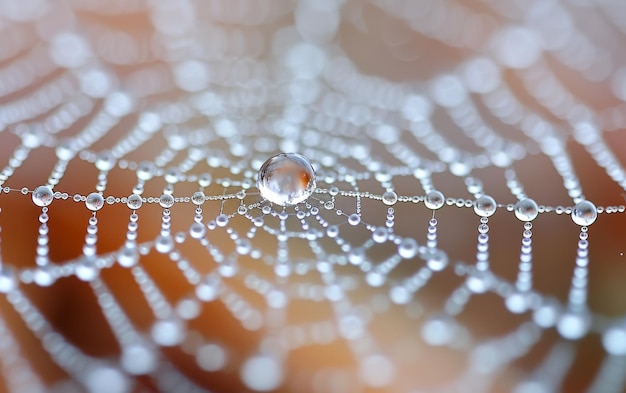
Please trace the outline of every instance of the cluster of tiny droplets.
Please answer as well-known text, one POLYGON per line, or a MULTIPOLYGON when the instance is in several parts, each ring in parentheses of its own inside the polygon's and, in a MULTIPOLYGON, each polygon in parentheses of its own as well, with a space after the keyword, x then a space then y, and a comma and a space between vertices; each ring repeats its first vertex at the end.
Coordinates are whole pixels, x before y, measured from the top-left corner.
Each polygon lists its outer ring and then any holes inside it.
MULTIPOLYGON (((26 265, 2 258, 0 292, 68 380, 48 386, 14 338, 17 328, 0 314, 0 371, 6 390, 39 392, 79 385, 91 393, 130 393, 145 375, 159 391, 199 392, 212 390, 185 374, 163 348, 180 348, 204 373, 231 372, 250 391, 288 390, 296 384, 309 383, 302 391, 335 392, 379 388, 388 391, 426 391, 407 371, 412 359, 395 356, 372 326, 399 308, 421 341, 431 347, 448 347, 467 359, 466 370, 440 387, 454 391, 488 392, 502 370, 515 368, 514 393, 558 391, 577 355, 570 343, 598 334, 605 356, 587 391, 620 393, 626 386, 626 318, 600 315, 588 305, 590 226, 607 214, 626 212, 624 205, 597 206, 586 198, 568 143, 580 145, 617 186, 626 191, 626 174, 605 132, 625 128, 624 103, 598 111, 570 92, 546 59, 610 91, 619 101, 626 101, 626 66, 620 65, 610 46, 626 31, 619 0, 584 5, 605 16, 615 29, 604 43, 575 23, 579 5, 534 1, 522 7, 515 1, 486 1, 480 8, 447 1, 285 1, 249 2, 220 0, 204 9, 200 1, 113 2, 105 12, 100 1, 80 1, 56 10, 54 1, 27 0, 0 8, 5 23, 0 74, 0 130, 17 145, 2 155, 1 194, 20 194, 39 211, 35 261, 26 265), (367 32, 366 14, 374 9, 397 28, 382 31, 381 40, 395 58, 405 61, 422 56, 407 44, 417 36, 470 52, 466 57, 437 75, 420 78, 419 87, 361 73, 338 38, 340 24, 367 32), (108 359, 92 356, 58 332, 22 287, 50 287, 73 275, 89 287, 121 351, 108 359), (558 300, 533 286, 534 238, 538 216, 567 215, 580 229, 568 298, 558 300), (255 186, 263 162, 279 152, 299 152, 314 164, 317 186, 303 203, 284 206, 273 204, 255 186), (476 337, 461 319, 472 299, 495 293, 509 312, 527 318, 507 334, 487 338, 476 337), (528 193, 516 166, 537 156, 547 157, 559 177, 571 205, 538 204, 528 193), (262 337, 243 353, 195 324, 210 303, 220 303, 244 329, 262 337), (292 377, 289 355, 301 348, 345 342, 355 365, 342 370, 311 369, 292 377), (70 215, 81 209, 89 214, 79 257, 59 262, 51 259, 51 232, 57 227, 55 210, 70 215), (515 279, 495 274, 493 256, 497 212, 523 224, 515 279), (150 311, 150 327, 137 326, 102 272, 116 265, 127 270, 150 311), (445 213, 455 207, 459 217, 470 211, 475 251, 463 261, 452 259, 455 249, 447 249, 445 213), (147 14, 152 26, 135 35, 95 20, 92 30, 75 21, 84 13, 111 15, 147 14), (173 264, 185 281, 185 294, 172 301, 148 262, 152 251, 173 264), (119 229, 104 226, 106 214, 121 205, 130 209, 122 245, 112 253, 99 250, 99 236, 119 229), (460 279, 437 310, 423 311, 420 293, 436 278, 451 272, 460 279), (55 161, 43 185, 19 176, 20 169, 46 151, 53 151, 55 161), (513 367, 552 329, 562 336, 532 370, 513 367), (287 309, 315 303, 330 304, 330 315, 305 324, 289 323, 287 309), (95 186, 84 180, 78 193, 66 192, 77 163, 96 168, 95 186), (480 178, 482 169, 499 169, 510 196, 488 195, 494 179, 480 178), (471 198, 452 196, 442 174, 462 184, 471 198), (149 228, 159 207, 158 231, 152 239, 138 242, 139 234, 149 228), (135 183, 121 193, 117 181, 121 173, 135 183), (519 78, 526 97, 506 83, 508 77, 519 78), (442 129, 452 125, 462 137, 463 144, 442 129), (188 245, 200 246, 206 254, 184 253, 188 245), (364 289, 373 296, 364 302, 358 295, 364 289), (426 229, 425 239, 415 233, 418 227, 426 229), (411 231, 403 226, 409 210, 411 231), (408 195, 402 182, 414 187, 408 195), (158 145, 146 154, 144 146, 158 145)), ((0 214, 5 235, 12 227, 0 214)), ((11 207, 0 194, 0 208, 11 207)))

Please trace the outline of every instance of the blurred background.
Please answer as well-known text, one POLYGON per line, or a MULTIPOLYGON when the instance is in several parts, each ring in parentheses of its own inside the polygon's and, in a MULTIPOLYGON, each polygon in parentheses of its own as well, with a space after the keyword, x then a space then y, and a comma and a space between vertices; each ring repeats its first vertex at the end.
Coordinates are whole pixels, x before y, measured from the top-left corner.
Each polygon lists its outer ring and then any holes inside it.
POLYGON ((310 392, 626 392, 626 223, 623 212, 626 106, 626 6, 618 0, 507 1, 349 0, 169 0, 4 0, 0 2, 0 183, 1 271, 0 278, 0 390, 8 392, 230 392, 253 391, 310 392), (317 191, 302 205, 284 208, 266 203, 256 188, 257 171, 266 159, 281 152, 300 152, 311 160, 317 172, 317 191), (512 302, 519 271, 524 224, 512 211, 522 195, 542 206, 532 225, 532 285, 519 309, 512 302), (489 221, 488 272, 484 291, 472 287, 473 269, 481 254, 478 217, 472 202, 487 193, 499 204, 489 221), (585 199, 599 207, 597 221, 588 227, 588 267, 578 248, 581 229, 570 217, 573 206, 585 199), (429 267, 428 230, 436 217, 437 249, 446 266, 441 270, 429 267), (45 212, 33 202, 33 191, 44 184, 57 193, 45 212), (572 285, 583 290, 583 306, 568 324, 572 285), (435 189, 449 199, 439 210, 425 205, 424 196, 435 189), (104 195, 103 207, 95 212, 86 207, 85 198, 94 191, 104 195), (125 202, 132 193, 145 198, 135 217, 125 202), (207 197, 200 210, 189 198, 199 190, 207 197), (172 207, 163 204, 163 193, 177 198, 172 207), (398 201, 382 202, 385 192, 394 192, 398 201))

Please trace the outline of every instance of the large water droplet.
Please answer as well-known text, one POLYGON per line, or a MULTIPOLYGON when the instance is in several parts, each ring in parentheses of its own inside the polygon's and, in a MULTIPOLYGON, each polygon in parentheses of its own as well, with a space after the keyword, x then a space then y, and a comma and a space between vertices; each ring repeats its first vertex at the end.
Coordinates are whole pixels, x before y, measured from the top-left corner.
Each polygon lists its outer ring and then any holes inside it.
POLYGON ((448 264, 448 256, 442 250, 434 249, 430 250, 424 255, 428 268, 434 271, 440 271, 444 269, 448 264))
POLYGON ((308 159, 301 155, 296 153, 282 153, 267 160, 262 166, 259 171, 257 186, 262 196, 271 202, 282 206, 293 205, 303 202, 312 194, 316 187, 315 174, 312 166, 308 159))
POLYGON ((448 316, 434 316, 425 321, 421 329, 422 338, 429 344, 435 346, 439 346, 447 344, 453 339, 455 330, 454 325, 448 316))
POLYGON ((206 232, 205 226, 201 223, 196 222, 192 224, 191 225, 189 231, 191 237, 195 239, 199 239, 203 238, 206 232))
POLYGON ((445 204, 445 198, 442 192, 435 190, 431 190, 433 191, 428 192, 424 200, 425 205, 428 209, 435 210, 439 209, 445 204))
POLYGON ((587 226, 592 224, 596 221, 597 217, 597 209, 595 205, 590 201, 584 200, 575 205, 572 211, 571 216, 572 220, 578 225, 583 226, 587 226))
POLYGON ((572 340, 580 339, 586 335, 591 325, 591 317, 587 311, 575 311, 569 310, 562 314, 557 323, 557 330, 564 338, 572 340))
POLYGON ((175 201, 173 196, 170 194, 162 194, 159 200, 159 203, 161 207, 166 208, 171 208, 174 204, 175 201))
POLYGON ((413 258, 417 254, 418 248, 418 244, 414 239, 410 238, 404 238, 400 243, 398 247, 398 254, 403 258, 408 259, 413 258))
POLYGON ((85 258, 76 264, 75 273, 78 278, 83 281, 91 281, 98 277, 99 273, 99 269, 96 264, 95 260, 92 258, 85 258))
POLYGON ((360 373, 359 374, 361 379, 366 385, 377 388, 385 387, 393 382, 396 373, 394 365, 387 357, 378 354, 369 355, 361 360, 359 369, 360 373))
POLYGON ((474 210, 477 215, 481 217, 489 217, 493 215, 496 211, 497 205, 495 200, 491 196, 485 195, 475 200, 474 205, 474 210))
POLYGON ((186 328, 182 320, 175 318, 168 318, 166 319, 157 320, 152 326, 151 333, 152 338, 158 345, 168 347, 177 345, 185 338, 186 328))
POLYGON ((149 180, 154 176, 156 169, 155 165, 152 162, 148 161, 144 161, 140 163, 139 164, 136 171, 137 177, 141 180, 145 181, 149 180))
POLYGON ((142 205, 143 202, 141 196, 137 194, 131 194, 127 199, 127 205, 129 209, 135 210, 139 209, 142 205))
POLYGON ((157 252, 164 254, 168 253, 173 250, 174 246, 174 241, 172 237, 168 235, 161 235, 157 237, 155 241, 154 246, 157 252))
POLYGON ((515 207, 515 214, 518 219, 525 222, 533 221, 538 215, 538 206, 536 202, 532 199, 528 198, 524 198, 518 201, 515 207))
POLYGON ((225 350, 219 345, 210 343, 203 345, 196 350, 196 362, 200 368, 206 371, 217 371, 222 369, 226 364, 227 358, 227 354, 225 350))
POLYGON ((116 159, 114 155, 113 155, 111 151, 106 150, 99 153, 96 159, 95 164, 96 168, 102 171, 109 171, 114 167, 116 163, 116 159))
POLYGON ((386 191, 382 196, 382 200, 384 204, 389 206, 393 205, 397 202, 398 198, 397 194, 393 191, 386 191))
POLYGON ((105 200, 102 195, 96 192, 89 194, 86 199, 85 202, 87 208, 92 211, 97 211, 101 209, 104 205, 105 200))
POLYGON ((278 360, 268 356, 255 356, 247 359, 243 364, 240 370, 240 376, 243 383, 250 389, 256 391, 269 391, 278 388, 282 383, 284 375, 283 367, 278 360))
POLYGON ((622 323, 622 325, 618 325, 611 327, 605 331, 602 338, 602 342, 606 352, 612 355, 617 356, 626 356, 626 324, 622 323))
POLYGON ((7 293, 11 291, 17 287, 17 281, 14 269, 6 266, 3 266, 0 270, 0 293, 7 293))
POLYGON ((191 199, 192 199, 193 204, 200 206, 201 205, 205 202, 205 195, 202 191, 198 191, 193 194, 191 199))
POLYGON ((121 266, 126 267, 131 267, 137 264, 139 259, 139 255, 135 247, 123 247, 119 252, 117 256, 117 260, 121 266))
POLYGON ((53 199, 53 193, 51 188, 47 186, 43 185, 38 187, 34 190, 32 195, 32 199, 35 205, 42 207, 48 206, 52 203, 53 199))
POLYGON ((127 347, 123 348, 120 360, 122 368, 127 372, 134 375, 140 375, 152 372, 157 367, 157 357, 154 351, 150 348, 141 344, 134 344, 127 347))

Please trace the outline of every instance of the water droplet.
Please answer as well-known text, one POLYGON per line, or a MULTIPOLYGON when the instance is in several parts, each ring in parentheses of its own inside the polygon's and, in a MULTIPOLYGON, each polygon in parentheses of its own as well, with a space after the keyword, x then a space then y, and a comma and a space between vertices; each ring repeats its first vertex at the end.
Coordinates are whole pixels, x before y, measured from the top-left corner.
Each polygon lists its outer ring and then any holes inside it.
POLYGON ((508 310, 513 313, 518 314, 526 312, 529 306, 527 294, 519 291, 514 291, 505 298, 505 304, 508 310))
POLYGON ((442 250, 434 249, 428 251, 424 257, 426 261, 428 268, 434 271, 440 271, 444 269, 448 264, 448 256, 442 250))
POLYGON ((95 279, 99 274, 99 270, 94 259, 92 258, 85 258, 76 264, 75 273, 78 278, 83 281, 91 281, 95 279))
POLYGON ((535 323, 539 326, 543 328, 550 328, 554 326, 557 322, 558 317, 560 313, 560 306, 558 302, 553 299, 546 299, 540 307, 536 309, 533 315, 533 319, 535 323))
POLYGON ((150 348, 141 344, 134 344, 127 347, 124 347, 122 351, 120 362, 123 369, 130 374, 135 375, 141 375, 150 373, 157 367, 157 358, 155 352, 150 348))
POLYGON ((97 211, 101 209, 104 205, 105 200, 104 199, 102 195, 96 192, 92 192, 94 193, 91 193, 86 197, 85 204, 88 209, 92 211, 97 211))
POLYGON ((496 212, 497 206, 496 202, 491 196, 485 195, 475 200, 474 205, 474 210, 477 215, 481 217, 490 217, 496 212))
POLYGON ((467 288, 471 291, 475 293, 484 293, 492 286, 493 282, 493 277, 490 273, 484 272, 477 272, 467 277, 466 284, 467 288))
POLYGON ((614 356, 626 356, 626 325, 622 324, 621 326, 617 325, 611 327, 605 331, 602 338, 602 342, 606 352, 614 356))
POLYGON ((587 226, 592 224, 596 221, 597 217, 597 208, 591 201, 583 200, 574 206, 571 215, 572 220, 578 225, 583 226, 587 226))
POLYGON ((360 363, 360 377, 366 385, 376 388, 382 388, 392 383, 395 376, 395 369, 393 364, 387 357, 376 354, 366 356, 360 363))
POLYGON ((425 342, 434 346, 439 346, 447 344, 453 339, 455 331, 454 325, 447 316, 436 316, 429 319, 422 324, 421 334, 425 342))
POLYGON ((326 230, 327 236, 330 238, 334 238, 338 236, 339 232, 339 228, 335 225, 330 225, 326 230))
POLYGON ((131 194, 127 199, 127 205, 129 209, 135 210, 139 209, 142 205, 143 202, 141 196, 137 194, 131 194))
POLYGON ((117 256, 117 260, 120 265, 124 267, 131 267, 137 264, 139 259, 139 255, 135 247, 123 247, 119 252, 117 256))
POLYGON ((382 200, 384 204, 389 206, 393 205, 397 202, 398 198, 397 194, 393 191, 386 191, 382 196, 382 200))
POLYGON ((243 383, 250 389, 254 391, 270 391, 279 387, 282 383, 284 372, 281 364, 274 358, 267 356, 255 356, 247 359, 243 364, 240 371, 240 376, 243 383))
POLYGON ((11 291, 16 288, 18 282, 16 278, 14 269, 6 266, 3 266, 0 271, 0 293, 7 293, 11 291))
POLYGON ((293 205, 303 202, 312 194, 316 187, 315 176, 313 168, 308 159, 301 155, 296 153, 282 153, 267 160, 262 166, 259 171, 257 186, 262 196, 271 202, 282 206, 293 205))
POLYGON ((200 239, 204 237, 206 231, 205 226, 201 223, 194 222, 190 227, 189 232, 191 237, 195 239, 200 239))
POLYGON ((200 368, 206 371, 217 371, 222 369, 226 365, 227 355, 226 351, 220 346, 215 344, 206 344, 199 347, 196 351, 196 362, 200 368))
POLYGON ((165 236, 161 235, 156 238, 154 246, 156 251, 163 254, 168 253, 174 248, 174 242, 171 236, 165 236))
POLYGON ((116 159, 114 155, 113 155, 111 151, 106 150, 99 153, 96 159, 95 164, 96 168, 102 171, 109 171, 114 167, 116 163, 116 159))
POLYGON ((518 219, 526 222, 533 221, 538 215, 538 206, 536 202, 532 199, 528 198, 524 198, 517 202, 515 209, 515 214, 518 219))
POLYGON ((161 207, 166 208, 171 208, 174 204, 175 201, 173 196, 170 194, 163 194, 159 199, 159 203, 161 207))
POLYGON ((428 192, 424 200, 425 205, 428 209, 435 210, 439 209, 443 206, 445 202, 445 197, 440 191, 434 190, 429 192, 428 192))
POLYGON ((156 170, 155 166, 152 162, 148 161, 144 161, 140 163, 139 164, 136 171, 137 178, 144 181, 150 180, 154 175, 156 170))
POLYGON ((43 185, 38 187, 33 191, 32 198, 34 204, 40 207, 44 207, 50 205, 53 200, 53 193, 51 188, 47 186, 43 185))
POLYGON ((93 365, 83 372, 81 379, 83 382, 87 391, 91 393, 124 393, 131 390, 131 384, 127 376, 120 370, 114 367, 102 365, 93 365))
POLYGON ((204 280, 197 285, 196 290, 196 296, 201 300, 207 302, 211 301, 216 299, 219 293, 221 280, 219 276, 215 274, 208 274, 204 280))
POLYGON ((186 329, 183 322, 177 318, 170 318, 158 320, 153 324, 151 331, 152 338, 158 345, 168 347, 178 345, 184 338, 186 329))
POLYGON ((348 259, 351 264, 358 265, 362 263, 366 258, 366 250, 360 247, 356 247, 358 248, 353 248, 348 254, 348 259))
POLYGON ((352 214, 348 217, 348 221, 350 225, 357 225, 361 222, 361 218, 358 214, 354 213, 356 214, 352 214))
POLYGON ((408 259, 413 258, 417 254, 418 248, 418 244, 414 239, 410 238, 404 238, 400 243, 398 247, 398 254, 403 258, 408 259))
POLYGON ((216 217, 215 221, 218 227, 224 227, 228 224, 229 220, 228 216, 225 214, 221 214, 216 217))
POLYGON ((372 239, 377 243, 384 243, 388 238, 388 232, 386 228, 384 227, 377 227, 372 234, 372 239))
POLYGON ((591 325, 591 316, 586 312, 568 310, 568 311, 561 315, 557 323, 557 330, 564 338, 572 340, 580 339, 586 335, 591 325))
POLYGON ((193 204, 200 206, 201 205, 205 202, 205 195, 203 192, 199 191, 198 191, 193 194, 191 199, 192 199, 193 204))
POLYGON ((58 159, 68 161, 74 157, 76 153, 72 145, 72 141, 69 139, 65 139, 60 141, 59 141, 56 147, 55 152, 58 159))

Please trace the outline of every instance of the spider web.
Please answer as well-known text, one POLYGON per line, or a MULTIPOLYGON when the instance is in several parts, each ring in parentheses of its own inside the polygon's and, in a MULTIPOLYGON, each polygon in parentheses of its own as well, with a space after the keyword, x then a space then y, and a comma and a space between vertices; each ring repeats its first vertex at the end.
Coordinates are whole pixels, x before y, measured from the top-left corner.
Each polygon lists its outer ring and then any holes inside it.
POLYGON ((626 392, 626 317, 622 234, 626 177, 623 166, 626 84, 623 7, 620 1, 486 1, 469 3, 449 1, 190 1, 1 1, 0 76, 2 267, 0 274, 0 366, 5 392, 169 392, 234 391, 337 392, 482 392, 626 392), (264 161, 281 152, 299 152, 314 164, 317 188, 305 202, 284 208, 266 201, 256 187, 257 173, 264 161))

